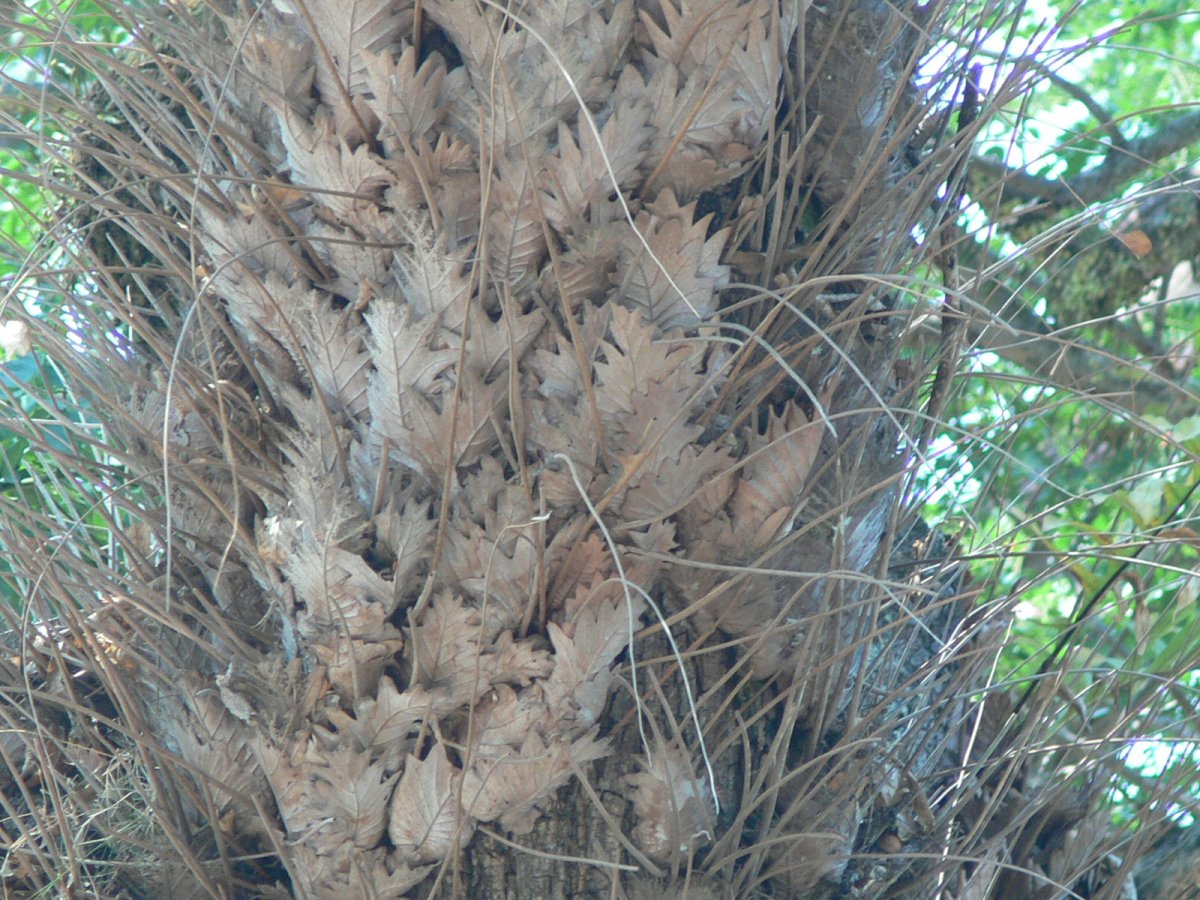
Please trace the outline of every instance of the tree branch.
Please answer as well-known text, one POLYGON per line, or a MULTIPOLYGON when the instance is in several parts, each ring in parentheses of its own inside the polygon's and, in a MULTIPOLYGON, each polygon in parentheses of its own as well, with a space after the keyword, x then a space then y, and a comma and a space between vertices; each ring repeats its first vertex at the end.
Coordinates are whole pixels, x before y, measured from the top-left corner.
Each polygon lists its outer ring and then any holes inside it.
POLYGON ((966 343, 976 351, 989 351, 1022 368, 1040 382, 1066 391, 1089 396, 1109 407, 1121 409, 1140 417, 1152 412, 1162 414, 1165 410, 1194 408, 1200 401, 1200 385, 1190 378, 1178 383, 1142 364, 1119 358, 1116 354, 1089 346, 1072 337, 1070 328, 1051 332, 1032 311, 1023 307, 1006 321, 983 312, 969 315, 966 343))
MULTIPOLYGON (((1046 383, 1062 389, 1093 396, 1099 402, 1139 415, 1200 404, 1200 382, 1186 374, 1176 376, 1159 364, 1165 351, 1142 346, 1130 354, 1101 349, 1086 342, 1096 319, 1081 328, 1073 316, 1062 317, 1062 308, 1054 309, 1062 326, 1056 327, 1013 296, 1012 280, 998 273, 1008 271, 1009 261, 1002 260, 980 243, 965 243, 960 249, 967 267, 983 273, 967 307, 966 343, 976 351, 991 351, 1046 383)), ((1113 283, 1121 281, 1111 262, 1132 263, 1141 262, 1115 239, 1094 248, 1083 264, 1073 260, 1069 271, 1042 265, 1024 276, 1032 294, 1047 297, 1058 308, 1069 298, 1080 304, 1091 289, 1129 296, 1113 283), (1094 270, 1102 273, 1098 279, 1091 277, 1094 270)), ((1134 344, 1135 325, 1110 313, 1110 330, 1134 344)), ((1195 227, 1162 228, 1162 237, 1200 232, 1200 214, 1192 220, 1195 227)), ((1192 258, 1178 246, 1163 248, 1173 260, 1192 258)), ((1200 212, 1200 205, 1187 195, 1177 195, 1194 215, 1200 212)), ((1145 273, 1130 273, 1130 284, 1144 285, 1145 273)), ((970 276, 962 278, 969 291, 970 276)), ((1150 229, 1157 239, 1160 229, 1150 229)))
POLYGON ((1124 147, 1112 146, 1102 163, 1069 179, 1047 179, 987 157, 973 157, 969 171, 973 197, 993 213, 1004 200, 1042 201, 1034 208, 1022 212, 1021 223, 1050 216, 1062 209, 1085 206, 1114 196, 1122 186, 1163 159, 1200 141, 1200 108, 1180 116, 1146 137, 1128 141, 1124 147))

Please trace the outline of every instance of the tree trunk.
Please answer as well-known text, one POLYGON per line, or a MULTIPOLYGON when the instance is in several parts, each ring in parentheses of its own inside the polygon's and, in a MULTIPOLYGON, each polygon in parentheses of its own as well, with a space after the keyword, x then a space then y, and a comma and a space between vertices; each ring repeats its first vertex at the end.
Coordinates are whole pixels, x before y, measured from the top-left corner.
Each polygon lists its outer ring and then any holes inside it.
MULTIPOLYGON (((46 694, 76 665, 89 691, 56 727, 76 766, 57 770, 76 796, 88 765, 118 768, 150 810, 144 840, 211 896, 728 897, 983 897, 1017 836, 1039 849, 1053 801, 1019 805, 1024 763, 1011 761, 1004 693, 978 704, 1006 622, 973 609, 946 540, 915 521, 908 484, 956 357, 951 303, 937 352, 916 344, 909 276, 923 265, 954 279, 951 200, 973 127, 930 129, 963 101, 963 59, 918 91, 916 66, 956 19, 950 5, 883 2, 548 3, 517 6, 438 0, 418 4, 298 2, 135 11, 141 65, 106 70, 74 175, 87 207, 79 246, 100 297, 76 295, 74 337, 47 335, 104 421, 111 462, 119 545, 110 557, 61 553, 37 585, 42 609, 82 608, 36 656, 46 694)), ((70 868, 76 889, 156 891, 180 875, 120 838, 127 804, 95 820, 115 865, 70 868)))

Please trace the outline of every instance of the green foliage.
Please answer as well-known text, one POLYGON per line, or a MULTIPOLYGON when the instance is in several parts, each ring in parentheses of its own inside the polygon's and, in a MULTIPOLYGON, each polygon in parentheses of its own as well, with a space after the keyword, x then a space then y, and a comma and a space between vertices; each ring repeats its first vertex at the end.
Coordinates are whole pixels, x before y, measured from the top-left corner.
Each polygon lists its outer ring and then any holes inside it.
MULTIPOLYGON (((1195 796, 1200 648, 1200 537, 1197 516, 1200 475, 1200 417, 1196 417, 1198 318, 1195 286, 1174 293, 1163 278, 1139 298, 1110 287, 1101 309, 1065 302, 1071 285, 1026 244, 1054 223, 1119 221, 1128 211, 1082 206, 1023 229, 1005 229, 972 214, 982 256, 1005 272, 996 291, 1029 322, 1043 321, 1058 354, 1039 358, 1045 368, 1033 371, 995 353, 983 352, 970 361, 926 480, 932 499, 929 511, 964 521, 964 547, 988 604, 1010 604, 1015 612, 1011 639, 995 680, 1027 692, 1062 652, 1061 698, 1075 698, 1077 706, 1059 702, 1062 725, 1076 735, 1115 735, 1124 722, 1148 737, 1129 751, 1119 743, 1105 747, 1116 775, 1116 816, 1131 820, 1151 798, 1146 778, 1172 785, 1173 796, 1195 796), (1083 357, 1124 393, 1073 390, 1071 378, 1085 385, 1095 373, 1070 370, 1083 357), (1183 388, 1131 406, 1132 391, 1155 380, 1183 388)), ((982 152, 1045 177, 1071 179, 1121 152, 1122 142, 1145 137, 1188 112, 1186 102, 1200 93, 1200 67, 1193 63, 1200 25, 1193 3, 1082 3, 1044 3, 1050 17, 1072 14, 1049 40, 1040 60, 1058 70, 988 130, 982 152)), ((1123 189, 1127 191, 1196 160, 1195 146, 1162 159, 1123 189)), ((1063 254, 1108 253, 1089 232, 1089 246, 1064 245, 1063 254)), ((1024 39, 1046 34, 1028 19, 1024 39)), ((1072 278, 1100 271, 1086 263, 1072 278)))
MULTIPOLYGON (((93 85, 95 76, 63 52, 69 41, 116 45, 126 41, 129 35, 105 5, 87 0, 73 3, 31 2, 14 20, 40 33, 49 22, 62 41, 32 40, 19 29, 11 29, 0 52, 0 215, 0 320, 10 320, 17 306, 30 315, 53 316, 54 289, 87 290, 86 279, 74 275, 56 283, 27 268, 29 259, 66 263, 66 253, 45 253, 40 244, 62 237, 50 232, 61 201, 50 185, 59 152, 22 137, 35 134, 57 146, 71 130, 70 124, 56 121, 38 101, 39 92, 66 90, 81 94, 93 85)), ((62 477, 62 460, 76 457, 104 461, 96 443, 81 444, 66 423, 81 424, 87 414, 86 404, 74 396, 48 359, 36 350, 28 355, 0 360, 0 510, 28 510, 30 521, 42 516, 59 522, 55 530, 73 529, 91 535, 98 552, 108 541, 109 520, 100 512, 103 490, 89 472, 70 479, 62 477), (42 441, 36 445, 29 438, 36 432, 42 441)), ((0 600, 20 609, 24 587, 11 579, 12 536, 0 535, 0 600)), ((11 530, 24 516, 5 514, 3 519, 11 530)))
POLYGON ((1012 110, 1013 117, 994 127, 991 137, 1001 145, 1020 150, 1035 170, 1044 169, 1069 177, 1090 165, 1118 138, 1131 139, 1146 134, 1180 114, 1179 103, 1200 94, 1200 71, 1193 62, 1200 19, 1194 4, 1181 0, 1147 5, 1140 2, 1075 3, 1068 0, 1047 0, 1037 14, 1024 17, 1016 43, 1031 42, 1038 50, 1037 64, 1055 75, 1045 79, 1012 110), (1043 152, 1040 162, 1029 152, 1031 147, 1043 152), (1117 134, 1104 127, 1114 124, 1117 134))

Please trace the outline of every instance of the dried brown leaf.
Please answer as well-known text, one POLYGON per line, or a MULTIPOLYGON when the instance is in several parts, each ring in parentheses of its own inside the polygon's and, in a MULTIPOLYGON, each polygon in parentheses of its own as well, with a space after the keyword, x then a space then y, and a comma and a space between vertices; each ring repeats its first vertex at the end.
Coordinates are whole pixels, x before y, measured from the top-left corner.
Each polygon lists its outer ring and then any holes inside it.
POLYGON ((389 639, 379 638, 369 641, 351 639, 339 631, 335 631, 324 643, 310 642, 308 646, 313 655, 326 669, 326 676, 334 689, 341 697, 352 698, 366 694, 373 695, 379 683, 384 667, 393 662, 396 654, 402 650, 403 642, 398 635, 389 639))
POLYGON ((467 605, 457 595, 442 593, 435 597, 418 622, 408 628, 410 656, 413 667, 411 682, 442 694, 450 705, 465 704, 488 688, 487 672, 481 669, 481 641, 485 639, 479 610, 467 605))
POLYGON ((646 318, 665 330, 673 327, 693 325, 715 313, 718 291, 728 283, 729 267, 719 263, 729 231, 723 229, 707 237, 711 213, 694 222, 696 203, 681 207, 670 190, 666 190, 634 220, 641 237, 625 231, 618 267, 619 297, 637 307, 646 318))
POLYGON ((506 631, 501 633, 493 643, 488 654, 485 658, 492 684, 506 683, 518 685, 527 685, 535 679, 541 679, 549 675, 553 668, 552 658, 548 651, 538 648, 532 639, 515 641, 511 633, 506 631))
POLYGON ((376 370, 371 379, 382 389, 428 392, 433 392, 438 379, 456 362, 458 354, 441 340, 441 331, 433 321, 417 322, 410 307, 387 303, 373 304, 366 318, 371 336, 371 354, 376 370))
POLYGON ((545 801, 570 778, 575 768, 583 768, 589 762, 604 756, 608 751, 607 743, 588 734, 573 741, 559 740, 547 744, 535 731, 526 737, 518 752, 505 751, 494 758, 478 755, 466 773, 463 788, 463 801, 471 815, 482 821, 500 820, 502 826, 518 834, 528 833, 533 827, 539 814, 538 804, 545 801))
POLYGON ((322 115, 312 126, 301 124, 299 117, 289 116, 287 125, 280 130, 287 150, 293 183, 308 190, 314 202, 325 209, 332 220, 354 225, 360 207, 376 205, 387 188, 395 184, 395 177, 364 143, 351 150, 345 142, 345 132, 338 132, 328 115, 322 115))
MULTIPOLYGON (((434 232, 430 223, 423 220, 417 212, 400 217, 404 247, 396 256, 392 271, 415 320, 419 321, 429 317, 459 335, 474 292, 469 274, 469 248, 448 249, 444 238, 434 232)), ((456 146, 445 145, 445 153, 453 154, 456 146)))
POLYGON ((367 101, 382 125, 379 137, 393 154, 404 145, 425 137, 442 119, 449 96, 446 90, 447 73, 445 64, 440 55, 434 52, 418 66, 416 48, 403 43, 398 59, 388 50, 379 53, 361 52, 366 82, 373 96, 367 101))
POLYGON ((740 120, 734 128, 739 139, 748 144, 760 139, 770 117, 774 112, 776 88, 782 73, 779 53, 781 44, 773 29, 773 7, 760 0, 734 5, 720 0, 687 0, 678 10, 674 2, 665 2, 659 7, 665 27, 660 27, 648 10, 639 13, 655 54, 647 63, 652 70, 665 65, 673 66, 686 76, 698 75, 706 81, 723 77, 735 86, 740 120))
POLYGON ((423 139, 414 140, 411 151, 392 155, 387 163, 397 174, 399 181, 394 196, 388 195, 390 205, 403 209, 416 209, 430 202, 427 191, 432 194, 432 202, 441 220, 440 229, 436 235, 439 245, 457 251, 474 244, 478 236, 481 185, 477 158, 474 149, 467 142, 452 139, 443 131, 433 145, 423 139))
POLYGON ((322 553, 314 546, 313 550, 297 557, 284 569, 298 596, 306 605, 298 620, 300 631, 311 637, 338 630, 357 638, 379 640, 395 633, 387 623, 394 601, 392 588, 360 556, 335 548, 329 548, 322 553))
POLYGON ((488 635, 518 627, 529 604, 534 601, 537 573, 538 555, 526 529, 482 528, 472 522, 459 519, 458 527, 447 531, 445 566, 448 578, 468 595, 485 615, 488 635))
POLYGON ((726 183, 743 167, 750 151, 736 139, 743 113, 731 79, 718 79, 711 87, 704 73, 696 72, 686 77, 673 65, 663 65, 652 71, 647 81, 630 66, 623 71, 618 82, 617 93, 621 103, 645 103, 652 111, 651 125, 654 136, 646 164, 659 168, 658 184, 670 188, 681 198, 691 198, 726 183))
POLYGON ((545 325, 545 319, 540 310, 536 309, 524 314, 506 308, 500 322, 494 322, 481 307, 472 306, 468 314, 470 321, 467 346, 466 365, 484 381, 493 381, 509 364, 512 353, 518 361, 523 357, 545 325))
POLYGON ((236 21, 230 19, 230 34, 246 34, 248 30, 251 36, 244 44, 244 58, 250 72, 254 75, 263 100, 277 110, 293 109, 308 112, 314 102, 311 93, 316 71, 315 50, 311 40, 293 28, 282 26, 272 19, 266 28, 249 29, 246 20, 236 21))
POLYGON ((180 756, 199 772, 204 773, 214 801, 221 810, 236 807, 252 798, 264 798, 269 787, 258 764, 251 730, 227 711, 217 695, 196 685, 191 691, 192 709, 177 711, 163 723, 180 756))
POLYGON ((369 360, 364 344, 366 330, 357 314, 349 308, 339 311, 332 309, 328 293, 310 290, 303 298, 295 297, 285 302, 282 318, 288 339, 286 345, 302 370, 316 383, 331 410, 357 419, 367 410, 367 375, 369 360))
POLYGON ((400 7, 386 0, 305 0, 303 8, 311 18, 311 24, 304 22, 314 39, 321 43, 324 52, 318 54, 317 87, 325 103, 334 110, 337 133, 363 140, 372 136, 361 134, 356 127, 359 121, 369 115, 369 108, 363 98, 369 89, 363 52, 379 51, 395 45, 403 34, 411 32, 413 17, 411 9, 400 7), (344 97, 347 93, 356 105, 357 117, 346 105, 344 97))
POLYGON ((555 652, 555 668, 543 685, 548 702, 564 722, 574 721, 584 728, 590 728, 599 718, 607 702, 613 678, 612 662, 628 646, 632 621, 634 630, 646 606, 639 593, 632 592, 628 602, 619 585, 606 583, 593 590, 570 620, 561 626, 550 622, 548 629, 555 652))
POLYGON ((518 691, 506 684, 496 684, 476 707, 473 723, 472 738, 472 749, 484 748, 483 753, 493 757, 500 755, 496 748, 505 747, 519 748, 534 729, 543 734, 557 723, 552 720, 540 689, 536 688, 518 691))
POLYGON ((613 575, 615 569, 608 548, 601 536, 593 532, 581 541, 574 540, 568 531, 560 531, 552 541, 548 554, 552 562, 558 593, 553 597, 555 608, 563 607, 563 620, 570 621, 576 612, 585 605, 592 589, 613 575))
POLYGON ((644 771, 629 776, 634 813, 637 821, 632 835, 645 852, 656 860, 667 861, 678 855, 685 857, 712 840, 715 818, 710 792, 696 771, 688 753, 674 741, 656 741, 648 760, 643 761, 644 771))
POLYGON ((487 220, 487 245, 490 274, 513 288, 534 278, 546 248, 543 225, 533 177, 522 162, 502 165, 498 176, 492 179, 487 220))
POLYGON ((437 868, 436 864, 419 867, 414 867, 404 863, 396 852, 388 852, 380 848, 365 854, 357 854, 355 858, 356 871, 366 870, 370 879, 369 887, 359 884, 365 895, 380 900, 400 900, 411 895, 409 890, 420 883, 437 868))
POLYGON ((335 708, 327 711, 326 715, 339 732, 352 736, 361 748, 378 750, 389 747, 405 746, 409 738, 417 732, 422 722, 433 713, 434 700, 422 686, 415 685, 404 691, 399 691, 389 676, 380 679, 375 698, 362 698, 354 702, 354 716, 335 708))
POLYGON ((389 438, 391 452, 399 461, 438 485, 448 464, 468 465, 476 461, 497 440, 492 421, 506 398, 506 384, 502 379, 488 383, 470 370, 452 376, 451 368, 458 358, 458 350, 445 342, 453 334, 430 323, 413 327, 411 314, 405 309, 382 305, 368 315, 376 367, 368 381, 368 399, 373 425, 381 436, 389 438), (454 377, 461 377, 465 383, 460 393, 455 393, 454 377))
POLYGON ((651 422, 671 418, 687 405, 704 381, 702 372, 702 348, 681 342, 655 341, 656 330, 635 311, 614 306, 610 328, 612 340, 601 344, 605 360, 595 362, 597 403, 613 446, 622 447, 618 436, 624 434, 631 438, 623 447, 630 452, 638 450, 651 422))
POLYGON ((765 436, 751 443, 751 457, 742 470, 730 507, 734 525, 740 533, 753 536, 744 549, 763 548, 775 537, 788 530, 792 513, 817 456, 825 431, 824 424, 818 420, 810 421, 795 402, 791 402, 780 415, 771 414, 765 436))
POLYGON ((324 752, 325 767, 312 772, 310 801, 336 817, 345 835, 361 850, 376 847, 385 830, 387 806, 399 775, 386 773, 384 764, 372 762, 373 754, 345 747, 324 752))
POLYGON ((705 483, 728 466, 731 457, 720 448, 713 446, 700 447, 680 444, 685 434, 694 440, 699 435, 699 430, 677 428, 655 442, 652 459, 641 466, 641 475, 632 482, 620 505, 620 511, 627 520, 652 521, 674 513, 705 483))
POLYGON ((557 152, 546 160, 546 170, 543 176, 546 195, 542 205, 549 223, 561 234, 578 234, 590 230, 589 213, 605 206, 614 190, 613 175, 621 191, 635 183, 651 134, 648 124, 649 111, 641 103, 614 109, 601 129, 599 146, 589 125, 580 125, 578 144, 565 122, 559 124, 557 152))
POLYGON ((457 799, 457 782, 462 773, 449 761, 443 744, 436 742, 423 761, 410 753, 403 774, 392 797, 388 834, 401 860, 410 865, 444 860, 452 852, 466 845, 474 831, 474 821, 460 809, 457 799))
POLYGON ((403 586, 409 583, 419 568, 425 563, 436 525, 428 504, 412 501, 405 503, 399 510, 395 498, 389 498, 381 512, 372 519, 377 541, 377 550, 382 556, 394 559, 392 578, 395 585, 403 586))

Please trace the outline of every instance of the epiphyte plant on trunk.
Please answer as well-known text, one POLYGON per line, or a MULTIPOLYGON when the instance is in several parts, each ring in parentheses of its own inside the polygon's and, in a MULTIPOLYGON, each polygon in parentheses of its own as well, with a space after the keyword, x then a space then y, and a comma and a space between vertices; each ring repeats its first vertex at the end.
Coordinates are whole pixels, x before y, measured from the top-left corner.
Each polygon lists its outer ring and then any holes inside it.
MULTIPOLYGON (((66 522, 101 515, 104 536, 73 526, 48 553, 35 522, 9 539, 27 588, 14 682, 30 689, 9 715, 25 739, 6 749, 14 771, 37 772, 57 811, 13 813, 29 840, 13 862, 28 885, 64 880, 76 891, 157 890, 182 879, 200 896, 605 896, 686 891, 688 896, 985 896, 996 880, 1004 834, 1038 838, 999 786, 1031 775, 1029 734, 1004 730, 1007 695, 988 681, 1010 610, 976 607, 941 538, 919 525, 909 489, 958 364, 966 278, 957 262, 966 158, 988 116, 1026 88, 1027 69, 996 65, 984 97, 978 55, 1013 23, 1003 4, 840 2, 491 2, 213 2, 107 8, 124 31, 113 52, 53 20, 23 22, 30 34, 63 26, 54 54, 95 74, 86 95, 40 94, 66 136, 42 135, 69 200, 56 223, 59 314, 27 317, 37 347, 90 413, 54 423, 70 436, 57 464, 73 483, 105 486, 95 510, 62 498, 66 522), (942 293, 940 339, 931 342, 916 323, 930 291, 942 293), (945 57, 934 78, 921 69, 934 51, 945 57)), ((1100 840, 1055 863, 1065 873, 1106 857, 1100 840)), ((1050 791, 1033 810, 1051 822, 1065 801, 1050 791)), ((55 283, 48 265, 25 282, 55 283)))

